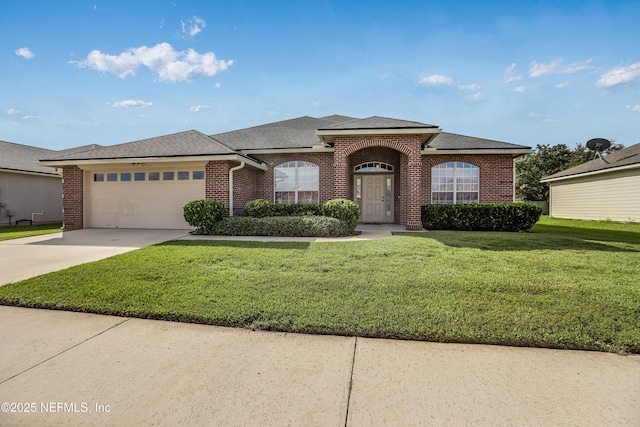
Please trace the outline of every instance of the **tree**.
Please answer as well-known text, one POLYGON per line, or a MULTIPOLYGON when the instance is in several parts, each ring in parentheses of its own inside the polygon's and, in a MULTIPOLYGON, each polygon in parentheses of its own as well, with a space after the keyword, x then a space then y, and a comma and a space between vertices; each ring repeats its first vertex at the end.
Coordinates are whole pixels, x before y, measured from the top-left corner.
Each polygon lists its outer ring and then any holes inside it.
MULTIPOLYGON (((517 198, 527 201, 541 201, 548 200, 549 194, 548 185, 540 182, 542 178, 563 170, 570 168, 594 159, 595 153, 582 144, 577 144, 575 148, 571 149, 565 144, 560 144, 553 146, 538 144, 534 152, 522 160, 516 162, 516 194, 517 198)), ((622 148, 624 148, 622 144, 616 144, 612 143, 611 147, 604 151, 603 155, 609 154, 622 148)))

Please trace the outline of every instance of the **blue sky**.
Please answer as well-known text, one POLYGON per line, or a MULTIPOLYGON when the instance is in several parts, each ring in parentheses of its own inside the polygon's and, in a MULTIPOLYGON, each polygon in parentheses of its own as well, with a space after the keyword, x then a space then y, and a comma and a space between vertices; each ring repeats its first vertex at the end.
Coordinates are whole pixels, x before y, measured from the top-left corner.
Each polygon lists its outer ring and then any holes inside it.
POLYGON ((565 143, 571 145, 601 136, 629 146, 640 142, 640 1, 533 1, 529 2, 425 1, 165 1, 97 0, 91 1, 3 0, 0 4, 0 140, 53 149, 63 149, 91 143, 110 145, 192 129, 211 134, 307 115, 317 117, 334 114, 364 118, 375 115, 411 120, 438 125, 445 131, 527 145, 565 143))

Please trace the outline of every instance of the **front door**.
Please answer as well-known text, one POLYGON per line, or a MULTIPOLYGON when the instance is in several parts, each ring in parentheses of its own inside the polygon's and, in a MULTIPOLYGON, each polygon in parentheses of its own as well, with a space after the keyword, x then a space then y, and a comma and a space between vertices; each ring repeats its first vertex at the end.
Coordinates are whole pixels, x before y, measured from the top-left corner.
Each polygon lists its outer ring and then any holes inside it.
POLYGON ((367 223, 376 223, 393 222, 393 205, 392 186, 393 176, 391 175, 369 174, 371 175, 361 175, 356 178, 356 186, 360 180, 362 222, 367 223))

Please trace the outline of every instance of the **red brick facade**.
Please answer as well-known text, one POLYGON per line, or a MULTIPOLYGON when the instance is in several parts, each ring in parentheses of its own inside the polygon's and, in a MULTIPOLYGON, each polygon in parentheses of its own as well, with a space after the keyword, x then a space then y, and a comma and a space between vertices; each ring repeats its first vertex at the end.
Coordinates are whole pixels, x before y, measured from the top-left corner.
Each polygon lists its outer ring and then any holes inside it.
MULTIPOLYGON (((408 229, 421 229, 421 205, 431 203, 431 169, 440 163, 456 161, 469 163, 480 167, 480 202, 496 202, 513 201, 514 194, 513 159, 511 154, 471 155, 448 155, 422 154, 420 137, 416 135, 397 135, 393 136, 335 136, 333 152, 312 152, 261 154, 253 156, 268 165, 266 172, 247 165, 243 168, 233 172, 233 214, 242 215, 247 202, 259 198, 274 200, 274 167, 289 161, 305 161, 319 165, 320 182, 319 199, 321 203, 334 198, 347 198, 354 201, 354 166, 369 162, 383 162, 393 166, 394 187, 393 222, 404 225, 408 229)), ((83 171, 76 166, 64 166, 63 171, 63 217, 65 230, 83 229, 84 201, 83 171)), ((236 161, 209 161, 205 169, 205 198, 219 200, 229 206, 229 171, 240 164, 236 161)))
POLYGON ((76 230, 84 228, 84 196, 83 171, 76 166, 63 166, 63 181, 62 185, 63 189, 63 230, 67 231, 76 230))

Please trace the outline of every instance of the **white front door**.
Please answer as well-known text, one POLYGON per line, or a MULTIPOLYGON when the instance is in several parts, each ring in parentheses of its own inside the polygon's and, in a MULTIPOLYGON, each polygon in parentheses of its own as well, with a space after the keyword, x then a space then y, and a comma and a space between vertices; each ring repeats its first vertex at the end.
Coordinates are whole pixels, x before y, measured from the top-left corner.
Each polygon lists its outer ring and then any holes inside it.
POLYGON ((393 222, 392 209, 393 202, 392 197, 392 176, 388 175, 375 175, 363 175, 358 179, 361 179, 362 205, 362 222, 376 223, 393 222))

